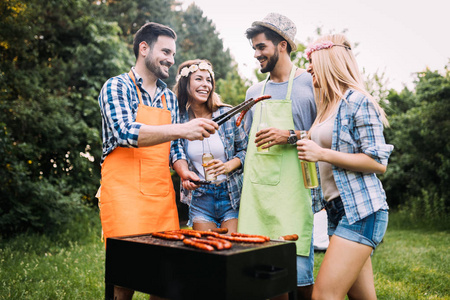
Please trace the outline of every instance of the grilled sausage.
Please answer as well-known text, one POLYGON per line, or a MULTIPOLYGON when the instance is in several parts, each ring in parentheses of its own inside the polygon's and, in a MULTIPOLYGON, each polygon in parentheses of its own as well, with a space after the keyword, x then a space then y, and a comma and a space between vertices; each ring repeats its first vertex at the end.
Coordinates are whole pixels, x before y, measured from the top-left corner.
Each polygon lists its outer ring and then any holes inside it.
POLYGON ((218 250, 223 250, 224 248, 224 244, 218 241, 212 240, 208 240, 196 238, 189 239, 195 242, 204 243, 210 245, 214 247, 218 250))
POLYGON ((235 236, 222 235, 220 238, 235 242, 254 243, 263 243, 267 240, 261 237, 245 237, 235 236))
POLYGON ((152 236, 158 238, 166 239, 171 240, 182 240, 186 237, 184 235, 180 234, 172 234, 159 232, 156 232, 152 233, 152 236))
POLYGON ((201 234, 193 230, 185 229, 178 229, 180 230, 167 231, 164 233, 173 234, 182 234, 187 236, 191 236, 199 238, 201 238, 201 234))
POLYGON ((231 236, 242 237, 256 237, 265 239, 266 241, 270 241, 270 238, 266 236, 260 235, 247 234, 243 233, 239 233, 235 232, 236 233, 231 233, 231 236))
POLYGON ((221 236, 216 232, 210 231, 192 230, 195 232, 199 233, 203 236, 212 236, 217 237, 221 236))
POLYGON ((208 236, 207 238, 208 240, 217 241, 223 244, 224 249, 230 249, 232 247, 232 243, 229 241, 224 239, 212 237, 213 236, 208 236))
POLYGON ((199 242, 193 241, 193 239, 185 239, 184 238, 183 243, 189 246, 195 247, 195 248, 207 251, 213 251, 214 249, 213 247, 207 244, 199 242))
POLYGON ((298 235, 296 234, 290 234, 292 235, 287 235, 279 237, 280 240, 293 241, 297 241, 298 239, 298 235))
POLYGON ((216 232, 220 234, 224 234, 228 232, 228 228, 213 228, 215 229, 210 229, 210 231, 216 232))

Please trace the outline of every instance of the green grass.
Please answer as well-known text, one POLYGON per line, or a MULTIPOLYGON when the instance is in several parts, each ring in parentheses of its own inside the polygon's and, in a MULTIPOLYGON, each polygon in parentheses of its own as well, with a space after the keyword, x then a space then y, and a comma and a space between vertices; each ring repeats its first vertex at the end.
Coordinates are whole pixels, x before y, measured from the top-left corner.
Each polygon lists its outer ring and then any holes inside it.
MULTIPOLYGON (((79 218, 70 226, 53 235, 24 234, 8 240, 0 240, 0 299, 104 299, 104 247, 100 239, 101 231, 97 214, 90 214, 79 218)), ((446 230, 419 229, 421 228, 407 229, 397 220, 398 216, 391 214, 391 221, 383 243, 378 248, 373 257, 375 283, 379 299, 450 299, 450 261, 448 252, 450 244, 450 233, 446 230)), ((325 254, 316 252, 315 275, 325 254)), ((137 293, 133 299, 148 299, 147 294, 137 293)))

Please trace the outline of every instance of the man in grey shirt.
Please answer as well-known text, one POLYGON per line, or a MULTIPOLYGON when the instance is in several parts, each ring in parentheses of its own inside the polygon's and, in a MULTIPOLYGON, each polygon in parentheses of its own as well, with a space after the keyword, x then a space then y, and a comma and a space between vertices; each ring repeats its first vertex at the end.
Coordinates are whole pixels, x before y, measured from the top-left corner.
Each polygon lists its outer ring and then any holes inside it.
MULTIPOLYGON (((312 78, 306 70, 295 67, 290 59, 290 51, 297 49, 294 41, 296 30, 295 24, 286 17, 275 13, 271 13, 261 21, 254 22, 246 32, 246 36, 250 40, 255 51, 255 58, 260 62, 261 73, 269 73, 269 78, 250 87, 246 94, 246 99, 258 97, 262 95, 270 95, 272 98, 256 105, 248 112, 244 123, 249 136, 245 166, 238 225, 238 232, 266 235, 273 238, 296 233, 300 238, 296 241, 297 263, 297 287, 298 299, 310 299, 314 282, 313 272, 314 256, 312 236, 313 230, 313 219, 310 190, 303 186, 302 174, 296 144, 300 136, 300 130, 309 130, 316 116, 316 108, 313 91, 312 78), (269 126, 259 131, 258 126, 265 114, 269 126), (266 106, 266 114, 260 112, 266 106), (270 150, 265 152, 256 147, 270 150)), ((286 294, 276 299, 288 299, 286 294)))

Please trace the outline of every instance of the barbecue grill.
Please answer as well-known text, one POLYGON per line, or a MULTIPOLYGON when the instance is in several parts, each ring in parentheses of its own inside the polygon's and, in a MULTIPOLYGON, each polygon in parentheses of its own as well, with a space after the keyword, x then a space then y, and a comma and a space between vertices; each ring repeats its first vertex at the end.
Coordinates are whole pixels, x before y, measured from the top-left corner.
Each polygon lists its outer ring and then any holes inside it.
POLYGON ((114 285, 120 286, 145 293, 156 295, 174 300, 206 299, 211 300, 262 300, 288 292, 291 300, 296 299, 296 248, 294 242, 276 241, 272 240, 261 244, 232 242, 232 249, 210 252, 188 247, 181 241, 172 241, 155 238, 149 234, 123 237, 107 238, 105 281, 105 299, 110 300, 114 299, 114 285))

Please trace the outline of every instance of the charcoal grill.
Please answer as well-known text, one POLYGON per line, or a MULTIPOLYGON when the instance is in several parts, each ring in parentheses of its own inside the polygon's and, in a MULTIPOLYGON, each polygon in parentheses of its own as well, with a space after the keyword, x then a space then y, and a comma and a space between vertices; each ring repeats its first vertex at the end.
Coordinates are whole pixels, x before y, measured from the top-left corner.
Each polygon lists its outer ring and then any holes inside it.
POLYGON ((233 246, 230 250, 213 251, 209 252, 188 247, 181 241, 171 241, 154 238, 150 234, 133 236, 108 238, 106 254, 105 285, 105 299, 110 300, 114 299, 114 285, 120 286, 145 293, 156 295, 174 300, 206 299, 223 300, 262 300, 288 292, 291 300, 296 299, 296 250, 295 243, 282 241, 271 241, 261 244, 254 244, 233 242, 233 246))

